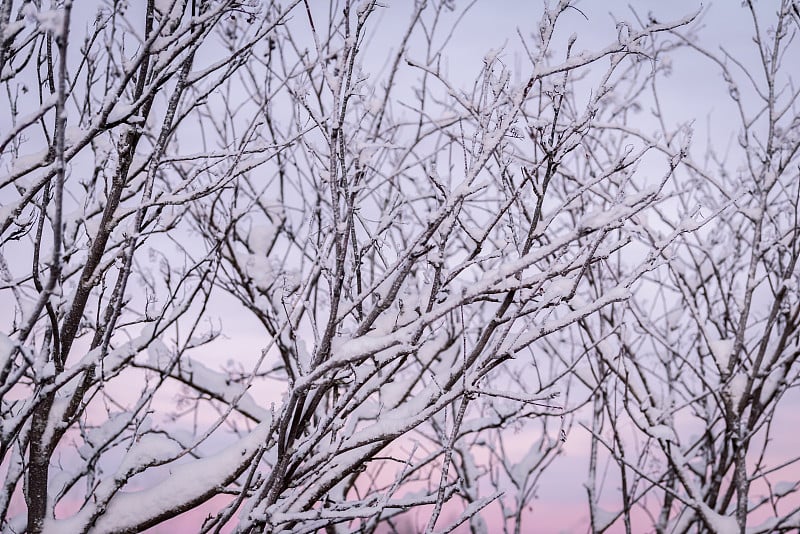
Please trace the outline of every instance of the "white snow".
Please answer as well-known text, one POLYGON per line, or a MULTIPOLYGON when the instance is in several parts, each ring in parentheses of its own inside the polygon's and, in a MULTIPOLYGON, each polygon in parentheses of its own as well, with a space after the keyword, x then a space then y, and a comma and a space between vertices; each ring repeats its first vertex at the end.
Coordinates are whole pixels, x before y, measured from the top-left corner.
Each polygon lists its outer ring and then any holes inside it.
POLYGON ((54 9, 52 10, 48 10, 42 11, 36 14, 36 18, 42 31, 47 31, 51 32, 55 35, 60 35, 63 29, 63 10, 54 9))
POLYGON ((10 202, 0 205, 0 221, 4 221, 8 218, 12 216, 14 211, 16 210, 19 205, 20 201, 18 200, 16 201, 10 202))
POLYGON ((778 497, 782 497, 794 492, 800 485, 800 481, 781 481, 773 486, 773 491, 774 495, 778 497))
POLYGON ((368 0, 363 0, 359 5, 356 11, 357 17, 360 23, 363 23, 364 17, 368 14, 370 7, 373 4, 368 0))
POLYGON ((543 437, 531 444, 528 451, 525 455, 519 462, 514 464, 510 471, 510 475, 515 485, 519 488, 524 488, 528 478, 534 471, 536 466, 542 459, 542 451, 548 448, 544 442, 546 438, 543 437))
POLYGON ((484 56, 483 60, 486 65, 491 65, 496 59, 498 55, 503 49, 499 48, 497 49, 490 49, 484 56))
POLYGON ((177 2, 177 0, 155 0, 154 4, 154 8, 161 14, 165 14, 169 13, 177 2))
MULTIPOLYGON (((30 172, 35 167, 42 165, 46 159, 48 154, 48 149, 45 148, 30 154, 23 155, 13 161, 12 174, 24 174, 30 172)), ((15 182, 18 183, 19 179, 15 182)))
MULTIPOLYGON (((9 22, 4 31, 2 38, 6 40, 10 39, 25 28, 27 22, 23 19, 9 22)), ((6 73, 4 69, 3 75, 4 79, 6 73)), ((33 4, 26 4, 26 6, 31 5, 33 4)), ((9 73, 12 71, 8 68, 9 73)), ((11 75, 7 75, 10 77, 11 75)))
POLYGON ((734 344, 734 339, 717 339, 708 342, 709 348, 716 362, 720 369, 727 369, 734 344))
POLYGON ((248 235, 248 246, 253 254, 265 256, 268 253, 269 247, 275 237, 276 229, 276 225, 254 225, 251 229, 248 235))
POLYGON ((163 435, 150 433, 140 437, 136 441, 126 454, 117 470, 120 475, 125 475, 129 473, 137 472, 146 467, 163 463, 173 459, 181 452, 182 448, 179 444, 163 435))
POLYGON ((15 343, 8 337, 4 334, 0 333, 0 369, 5 368, 6 363, 15 349, 15 343))
POLYGON ((761 207, 757 207, 753 208, 741 208, 740 210, 742 214, 749 218, 753 220, 757 220, 761 218, 762 212, 761 207))
POLYGON ((724 516, 714 511, 704 503, 701 503, 702 512, 704 516, 712 526, 713 530, 716 534, 738 534, 740 531, 736 518, 731 516, 724 516))
POLYGON ((135 109, 134 105, 127 104, 117 103, 107 118, 107 122, 111 123, 120 121, 124 120, 129 117, 133 116, 135 109))
POLYGON ((702 220, 697 220, 690 216, 684 218, 680 223, 680 229, 684 231, 691 232, 695 231, 703 225, 704 221, 702 220))
POLYGON ((88 457, 92 455, 97 447, 101 446, 118 435, 130 421, 131 415, 126 412, 109 413, 109 418, 97 427, 88 429, 85 434, 84 443, 78 450, 79 454, 84 457, 88 457))
MULTIPOLYGON (((257 427, 245 437, 217 454, 174 467, 168 478, 152 487, 141 491, 116 493, 90 530, 94 534, 102 534, 132 530, 149 519, 159 517, 171 510, 179 509, 185 504, 215 491, 229 483, 236 473, 248 464, 260 445, 268 439, 271 421, 266 421, 257 427)), ((84 531, 86 524, 95 510, 94 504, 90 503, 74 516, 59 520, 48 519, 45 524, 43 534, 68 534, 84 531)), ((150 452, 163 453, 164 449, 161 445, 151 448, 150 452)))
POLYGON ((263 255, 255 254, 251 254, 246 264, 246 271, 258 288, 265 291, 275 282, 276 275, 272 263, 269 258, 263 255))
POLYGON ((776 390, 778 388, 785 377, 783 367, 777 367, 770 372, 770 373, 763 382, 759 399, 760 404, 764 404, 776 390))
POLYGON ((738 405, 746 389, 748 380, 747 376, 742 373, 737 373, 732 378, 728 387, 728 393, 730 394, 731 400, 734 405, 738 405))
MULTIPOLYGON (((257 403, 250 394, 243 390, 244 386, 237 383, 231 383, 227 374, 215 371, 195 360, 184 356, 178 365, 171 370, 171 374, 192 385, 197 389, 211 394, 229 404, 236 406, 239 411, 260 422, 269 419, 270 412, 257 403)), ((163 369, 169 361, 171 355, 162 342, 158 341, 149 346, 149 364, 158 369, 163 369)))
POLYGON ((595 211, 588 214, 579 222, 579 227, 585 229, 590 230, 599 228, 609 224, 626 216, 630 213, 631 209, 628 206, 617 205, 608 209, 595 211))
POLYGON ((599 532, 600 532, 608 528, 619 516, 619 513, 607 510, 598 506, 594 506, 594 528, 599 532))
POLYGON ((635 365, 624 358, 623 363, 627 376, 627 386, 638 400, 643 401, 649 397, 646 388, 642 382, 635 365))
POLYGON ((160 338, 156 338, 148 347, 148 353, 149 361, 155 366, 161 368, 167 365, 171 358, 171 352, 165 344, 160 338))
POLYGON ((546 302, 559 299, 567 296, 571 291, 575 283, 573 279, 569 277, 558 277, 549 284, 545 293, 541 299, 546 302))
POLYGON ((617 344, 613 342, 610 338, 604 338, 597 343, 597 349, 603 356, 607 361, 613 360, 619 353, 619 348, 617 344))
POLYGON ((86 135, 86 131, 78 126, 73 125, 67 127, 65 131, 65 143, 67 146, 71 146, 75 144, 79 141, 86 135))
POLYGON ((648 434, 654 438, 665 441, 677 442, 676 436, 673 430, 669 426, 661 424, 663 425, 659 425, 651 426, 648 430, 648 434))

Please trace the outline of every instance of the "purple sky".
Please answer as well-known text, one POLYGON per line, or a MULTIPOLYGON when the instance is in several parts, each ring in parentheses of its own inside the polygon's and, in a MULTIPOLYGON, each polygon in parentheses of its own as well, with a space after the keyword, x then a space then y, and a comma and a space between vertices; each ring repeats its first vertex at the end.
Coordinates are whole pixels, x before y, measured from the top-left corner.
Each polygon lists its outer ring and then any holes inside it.
MULTIPOLYGON (((616 39, 615 20, 635 21, 631 6, 641 18, 651 14, 661 21, 677 19, 702 9, 699 19, 698 43, 717 52, 721 46, 749 64, 757 65, 751 40, 752 20, 738 2, 721 1, 706 6, 695 0, 678 0, 667 2, 652 0, 634 2, 614 0, 599 2, 582 1, 575 4, 583 13, 573 10, 563 16, 556 42, 563 42, 573 32, 578 35, 576 50, 593 50, 616 39)), ((512 70, 512 82, 522 80, 530 73, 517 31, 528 37, 540 19, 542 2, 523 0, 499 0, 476 3, 463 18, 446 48, 446 71, 455 84, 470 84, 483 66, 483 58, 489 50, 503 48, 498 57, 512 70)), ((737 132, 737 123, 725 94, 725 86, 719 71, 693 53, 679 52, 673 59, 673 75, 662 84, 661 103, 666 115, 677 124, 694 120, 696 154, 704 152, 707 137, 722 148, 737 132)), ((576 424, 567 439, 562 454, 543 475, 526 532, 585 532, 589 521, 584 484, 590 436, 576 424)), ((367 74, 381 76, 388 56, 407 24, 412 2, 387 2, 388 7, 377 11, 363 60, 363 67, 367 74)), ((254 345, 259 343, 252 333, 259 328, 245 317, 225 320, 226 348, 241 347, 240 356, 255 356, 254 345)), ((524 435, 516 437, 509 449, 512 453, 523 455, 528 441, 524 435)), ((636 126, 644 130, 656 129, 656 122, 645 111, 636 126)), ((800 422, 795 414, 784 413, 785 422, 794 426, 800 422)), ((412 41, 408 56, 415 59, 421 53, 412 41)), ((400 79, 398 85, 399 94, 414 81, 400 79)), ((759 2, 759 10, 769 12, 768 2, 759 2)), ((622 526, 618 523, 610 532, 622 532, 622 526)), ((301 25, 306 21, 298 16, 301 25)))
MULTIPOLYGON (((738 1, 727 0, 705 5, 696 0, 598 1, 576 2, 577 9, 564 14, 556 41, 563 42, 574 32, 578 37, 576 48, 590 50, 616 39, 615 20, 634 20, 630 4, 642 18, 651 13, 660 20, 676 19, 702 9, 699 43, 716 51, 722 46, 748 65, 755 65, 754 48, 750 39, 752 22, 738 1)), ((526 0, 490 0, 477 2, 461 21, 446 48, 446 70, 455 85, 471 83, 483 65, 486 52, 503 47, 498 57, 512 70, 512 83, 524 79, 530 71, 516 31, 527 37, 535 29, 541 14, 542 2, 526 0)), ((718 71, 696 55, 680 52, 673 60, 673 74, 662 86, 662 103, 666 115, 677 124, 694 120, 696 153, 703 153, 707 138, 721 150, 736 134, 737 122, 725 97, 725 85, 718 71)), ((564 445, 563 453, 549 468, 541 480, 537 501, 533 503, 533 520, 529 532, 585 532, 588 519, 584 484, 589 435, 576 424, 564 445)), ((241 309, 226 296, 217 295, 211 308, 222 320, 224 338, 196 352, 207 365, 222 365, 229 359, 250 363, 257 358, 264 342, 263 330, 249 314, 232 315, 228 312, 241 309)), ((365 73, 380 76, 392 48, 407 24, 411 0, 383 0, 389 7, 378 10, 372 24, 373 32, 363 59, 365 73)), ((150 532, 190 531, 209 510, 202 508, 150 532)), ((265 403, 280 400, 280 388, 261 387, 258 398, 265 403)), ((800 422, 800 412, 781 413, 787 429, 795 429, 800 422)), ((527 443, 525 436, 518 436, 509 448, 512 454, 524 454, 527 443)), ((637 127, 646 130, 654 129, 657 123, 644 111, 637 127)), ((413 80, 397 80, 401 100, 404 86, 413 85, 413 80)), ((759 10, 770 12, 770 2, 758 2, 759 10)), ((412 59, 420 52, 413 42, 408 54, 412 59)), ((75 27, 82 29, 81 12, 76 11, 75 27)), ((0 319, 7 323, 6 315, 11 311, 0 308, 0 319)), ((298 16, 294 23, 304 24, 305 20, 298 16)), ((791 453, 789 443, 779 445, 791 453)), ((467 2, 455 2, 459 7, 467 2)))

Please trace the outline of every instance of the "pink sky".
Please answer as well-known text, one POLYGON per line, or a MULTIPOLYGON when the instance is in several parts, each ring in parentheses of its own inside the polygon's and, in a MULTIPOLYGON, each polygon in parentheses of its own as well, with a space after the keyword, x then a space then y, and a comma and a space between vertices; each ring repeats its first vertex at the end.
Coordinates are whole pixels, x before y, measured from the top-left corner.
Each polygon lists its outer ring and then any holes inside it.
MULTIPOLYGON (((529 32, 540 16, 541 3, 524 0, 506 0, 499 10, 497 2, 479 2, 456 32, 450 45, 448 68, 454 79, 472 80, 488 50, 504 47, 503 58, 512 66, 519 65, 520 46, 514 30, 529 32)), ((588 528, 585 482, 589 439, 587 432, 575 424, 560 455, 544 474, 523 531, 535 533, 586 532, 588 528)), ((664 89, 666 113, 678 122, 695 116, 700 133, 694 137, 703 141, 708 117, 711 131, 727 135, 735 127, 719 97, 719 76, 706 65, 687 55, 675 64, 675 73, 664 89), (714 83, 696 83, 697 78, 711 75, 714 83), (691 87, 692 98, 686 99, 687 87, 691 87)), ((263 340, 259 326, 247 315, 231 315, 223 297, 216 312, 222 317, 226 338, 195 353, 209 366, 221 365, 230 358, 252 361, 258 356, 263 340)), ((571 22, 563 27, 563 38, 573 31, 579 34, 579 47, 589 49, 614 37, 615 29, 609 12, 629 16, 628 1, 614 0, 605 2, 581 2, 576 5, 589 17, 588 22, 580 13, 571 13, 565 18, 571 22)), ((741 36, 749 34, 749 24, 737 2, 719 2, 706 8, 704 39, 710 44, 721 42, 743 57, 748 57, 750 43, 741 36)), ((380 31, 376 30, 365 56, 365 68, 379 70, 385 61, 386 52, 407 20, 405 11, 411 3, 393 2, 393 6, 380 15, 380 31)), ((797 394, 781 413, 777 423, 782 429, 772 450, 776 462, 796 452, 798 443, 794 435, 800 423, 797 394)), ((229 497, 219 497, 185 514, 146 532, 167 533, 195 532, 205 516, 216 511, 228 501, 229 497)), ((681 16, 698 9, 701 4, 695 0, 678 0, 671 2, 649 0, 635 2, 635 8, 641 13, 653 12, 663 19, 681 16)), ((280 401, 281 389, 263 384, 258 391, 260 399, 266 404, 280 401)), ((781 472, 781 479, 795 477, 800 479, 800 464, 781 472)), ((499 514, 493 505, 485 515, 488 524, 499 514)), ((519 439, 518 451, 522 451, 527 444, 524 437, 519 439)), ((622 532, 621 520, 609 532, 622 532)), ((170 401, 163 393, 164 408, 172 408, 170 401)), ((17 498, 13 508, 21 509, 22 503, 17 498)), ((58 512, 71 513, 61 505, 58 512)), ((444 524, 447 517, 443 516, 439 524, 444 524)))

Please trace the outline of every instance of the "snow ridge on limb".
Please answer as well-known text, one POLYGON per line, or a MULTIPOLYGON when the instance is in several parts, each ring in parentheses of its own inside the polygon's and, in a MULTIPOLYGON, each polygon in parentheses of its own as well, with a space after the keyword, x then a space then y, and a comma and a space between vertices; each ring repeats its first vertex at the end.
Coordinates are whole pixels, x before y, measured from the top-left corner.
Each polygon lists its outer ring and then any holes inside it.
POLYGON ((161 443, 151 443, 152 448, 141 447, 137 455, 142 464, 125 466, 125 472, 117 472, 113 479, 100 484, 95 492, 103 507, 99 515, 97 505, 89 503, 71 518, 58 520, 52 519, 45 524, 43 532, 47 534, 62 534, 78 532, 97 534, 124 532, 138 532, 155 525, 167 518, 196 507, 222 491, 233 482, 249 467, 259 451, 263 449, 273 431, 271 421, 265 421, 257 426, 245 437, 215 454, 171 467, 169 476, 163 481, 145 490, 127 492, 118 490, 117 483, 126 481, 131 472, 141 471, 147 466, 171 461, 175 456, 170 446, 164 449, 161 443), (109 493, 113 494, 105 503, 103 497, 109 493), (94 517, 93 525, 88 523, 94 517))

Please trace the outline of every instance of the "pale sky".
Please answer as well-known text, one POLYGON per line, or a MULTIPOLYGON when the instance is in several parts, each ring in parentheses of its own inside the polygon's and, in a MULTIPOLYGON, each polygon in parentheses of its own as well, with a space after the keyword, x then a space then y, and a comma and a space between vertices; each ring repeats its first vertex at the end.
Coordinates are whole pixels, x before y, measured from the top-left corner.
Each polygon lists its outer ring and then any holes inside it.
MULTIPOLYGON (((615 20, 635 20, 630 6, 644 19, 651 13, 657 20, 666 22, 702 10, 700 15, 699 44, 717 52, 724 47, 756 73, 755 50, 751 40, 752 22, 738 0, 721 0, 707 5, 695 0, 656 1, 583 0, 575 3, 577 8, 564 13, 555 42, 562 43, 573 33, 577 34, 576 51, 592 50, 616 40, 615 20)), ((454 32, 445 50, 447 73, 456 86, 470 84, 483 65, 487 51, 503 48, 498 57, 512 72, 512 82, 518 83, 529 75, 531 68, 525 57, 517 31, 526 37, 536 30, 543 2, 538 0, 488 0, 477 2, 466 14, 454 32)), ((719 69, 695 55, 679 51, 673 59, 673 75, 663 82, 661 103, 665 113, 675 124, 694 120, 696 152, 702 153, 707 136, 720 149, 736 134, 737 126, 719 69)), ((586 491, 583 486, 586 475, 585 455, 589 447, 588 434, 576 427, 567 440, 563 454, 543 475, 537 501, 533 502, 534 516, 539 522, 536 532, 583 532, 587 523, 586 491)), ((216 359, 220 365, 230 358, 248 362, 257 357, 264 343, 264 331, 250 315, 232 316, 225 312, 241 307, 229 304, 229 297, 216 297, 210 316, 223 318, 224 339, 196 352, 209 364, 216 359)), ((388 7, 379 9, 373 17, 368 45, 363 56, 364 72, 380 77, 392 48, 407 25, 412 2, 408 0, 382 0, 388 7)), ((83 26, 90 23, 93 10, 77 11, 92 4, 76 1, 75 30, 82 38, 83 26)), ((656 127, 652 117, 644 110, 636 127, 646 130, 656 127)), ((398 92, 410 95, 413 79, 398 79, 398 92)), ((408 56, 416 59, 422 51, 418 40, 412 39, 408 56)), ((768 14, 774 2, 758 1, 758 9, 768 14)), ((522 454, 526 443, 522 438, 510 451, 522 454)), ((293 22, 305 27, 306 21, 297 13, 293 22)), ((270 400, 279 400, 281 391, 275 387, 270 400)), ((313 0, 312 4, 328 4, 323 0, 313 0)), ((457 10, 450 15, 450 21, 461 12, 457 10)), ((6 319, 3 314, 10 312, 0 309, 0 318, 6 319)), ((459 9, 468 2, 456 1, 459 9)), ((793 74, 800 75, 800 65, 793 74)), ((564 47, 554 46, 560 53, 564 47)))

